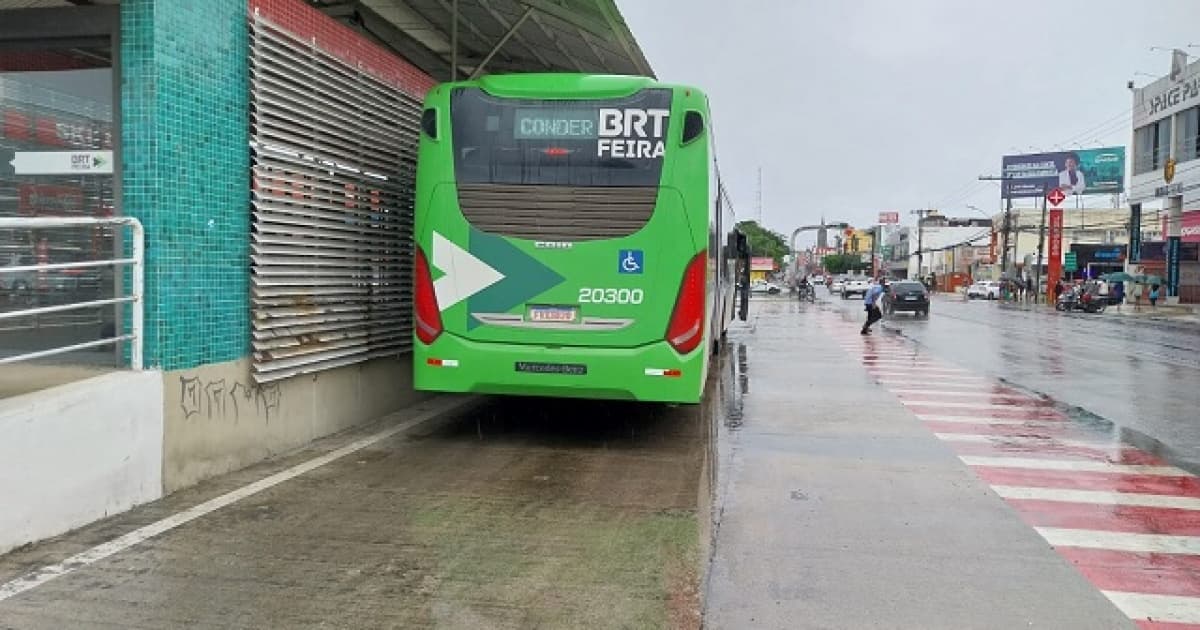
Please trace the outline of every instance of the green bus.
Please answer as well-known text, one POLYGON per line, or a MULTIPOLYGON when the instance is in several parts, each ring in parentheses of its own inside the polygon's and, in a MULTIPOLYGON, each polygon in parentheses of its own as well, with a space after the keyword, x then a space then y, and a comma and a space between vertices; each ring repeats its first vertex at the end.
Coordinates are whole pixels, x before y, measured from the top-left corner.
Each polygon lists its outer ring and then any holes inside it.
POLYGON ((645 77, 574 74, 521 74, 442 84, 429 91, 422 114, 415 197, 414 328, 414 382, 418 390, 691 403, 700 402, 711 357, 735 313, 735 289, 748 251, 716 171, 706 95, 695 88, 661 83, 645 77))

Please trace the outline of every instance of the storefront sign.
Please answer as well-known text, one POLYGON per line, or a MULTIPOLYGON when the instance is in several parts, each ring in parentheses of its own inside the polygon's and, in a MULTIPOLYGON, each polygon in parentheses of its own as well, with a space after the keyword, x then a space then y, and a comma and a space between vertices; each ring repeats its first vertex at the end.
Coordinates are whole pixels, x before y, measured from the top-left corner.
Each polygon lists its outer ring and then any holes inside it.
POLYGON ((1142 215, 1142 209, 1141 204, 1131 204, 1131 211, 1130 233, 1128 262, 1136 264, 1141 261, 1141 249, 1142 235, 1141 231, 1142 215))
POLYGON ((1167 271, 1167 297, 1177 297, 1179 293, 1180 267, 1180 251, 1181 241, 1180 237, 1172 236, 1167 239, 1166 263, 1167 271))
POLYGON ((1196 243, 1200 243, 1200 211, 1194 209, 1193 211, 1183 212, 1181 216, 1181 237, 1184 242, 1196 243))
POLYGON ((1062 275, 1062 244, 1063 222, 1063 211, 1060 207, 1048 210, 1048 240, 1046 290, 1046 295, 1054 295, 1053 289, 1062 275))
POLYGON ((1194 106, 1200 99, 1200 63, 1187 64, 1187 52, 1180 50, 1175 50, 1172 55, 1170 74, 1142 88, 1134 90, 1134 113, 1133 128, 1139 128, 1151 121, 1169 116, 1194 106))
POLYGON ((770 257, 751 257, 751 271, 774 271, 776 268, 776 264, 774 258, 770 257))
POLYGON ((113 174, 113 151, 17 151, 9 164, 0 164, 0 172, 4 171, 6 166, 10 166, 13 173, 17 175, 32 175, 113 174))
POLYGON ((1160 197, 1177 196, 1183 194, 1183 186, 1181 181, 1165 186, 1156 187, 1154 193, 1156 197, 1160 197))
POLYGON ((1170 86, 1158 94, 1150 95, 1146 99, 1150 117, 1163 113, 1177 111, 1186 107, 1200 98, 1200 74, 1194 74, 1170 86))
MULTIPOLYGON (((1166 255, 1167 243, 1164 241, 1148 241, 1142 244, 1141 253, 1141 261, 1145 262, 1149 261, 1153 262, 1166 260, 1166 255)), ((1180 261, 1184 263, 1191 262, 1200 262, 1200 243, 1182 241, 1180 245, 1180 261)))

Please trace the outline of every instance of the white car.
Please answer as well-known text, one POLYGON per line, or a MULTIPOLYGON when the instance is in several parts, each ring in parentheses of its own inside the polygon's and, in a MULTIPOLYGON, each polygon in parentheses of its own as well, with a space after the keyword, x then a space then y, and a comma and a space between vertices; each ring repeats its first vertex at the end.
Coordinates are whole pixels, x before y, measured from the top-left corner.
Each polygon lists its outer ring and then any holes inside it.
POLYGON ((865 295, 870 286, 868 279, 864 277, 854 277, 846 280, 843 286, 841 293, 842 299, 847 299, 852 295, 865 295))
POLYGON ((763 281, 752 283, 750 291, 753 293, 764 293, 772 295, 781 293, 781 288, 774 283, 763 281))
POLYGON ((979 298, 993 300, 998 298, 1000 294, 1000 282, 992 280, 978 281, 969 286, 967 290, 967 298, 972 299, 979 298))
POLYGON ((840 294, 844 286, 846 278, 842 277, 835 277, 830 285, 830 292, 834 294, 840 294))

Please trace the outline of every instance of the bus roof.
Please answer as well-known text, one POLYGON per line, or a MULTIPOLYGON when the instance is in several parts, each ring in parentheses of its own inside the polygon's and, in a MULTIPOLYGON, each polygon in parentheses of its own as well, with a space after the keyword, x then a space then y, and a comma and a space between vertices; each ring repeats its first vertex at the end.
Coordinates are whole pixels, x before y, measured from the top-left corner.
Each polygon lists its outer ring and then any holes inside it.
POLYGON ((582 98, 616 98, 630 95, 647 88, 688 89, 702 95, 702 91, 695 87, 664 83, 648 77, 624 75, 573 73, 519 73, 487 75, 476 80, 444 83, 438 87, 477 87, 494 96, 509 98, 539 98, 548 93, 577 95, 582 98))

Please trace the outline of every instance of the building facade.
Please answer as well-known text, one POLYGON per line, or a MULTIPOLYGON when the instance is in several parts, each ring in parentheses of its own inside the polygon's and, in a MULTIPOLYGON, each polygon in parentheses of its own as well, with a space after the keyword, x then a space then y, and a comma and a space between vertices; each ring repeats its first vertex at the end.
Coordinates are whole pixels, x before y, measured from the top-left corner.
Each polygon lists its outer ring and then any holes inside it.
POLYGON ((873 252, 874 235, 872 231, 868 229, 848 229, 844 232, 842 244, 842 251, 846 254, 867 254, 873 252))
MULTIPOLYGON (((1163 234, 1162 224, 1155 213, 1144 213, 1141 218, 1140 229, 1131 231, 1132 212, 1130 208, 1064 208, 1063 215, 1062 252, 1075 252, 1079 268, 1065 277, 1095 277, 1101 274, 1123 270, 1129 256, 1128 246, 1132 234, 1139 234, 1141 239, 1148 242, 1160 242, 1163 234)), ((1014 208, 1011 214, 1010 257, 1019 275, 1032 274, 1046 277, 1046 253, 1049 249, 1045 234, 1044 218, 1041 208, 1014 208), (1040 272, 1035 266, 1040 259, 1041 265, 1040 272), (1039 240, 1041 249, 1039 260, 1039 240)), ((1003 213, 993 218, 997 231, 992 238, 998 252, 1002 246, 1003 213)))
POLYGON ((1129 197, 1135 217, 1150 215, 1163 224, 1163 239, 1152 243, 1162 243, 1163 257, 1161 261, 1141 257, 1141 240, 1135 235, 1131 241, 1130 264, 1134 271, 1157 272, 1165 276, 1167 303, 1181 301, 1187 303, 1200 303, 1200 263, 1191 244, 1200 244, 1200 60, 1187 63, 1188 55, 1178 50, 1173 53, 1170 73, 1143 87, 1132 90, 1133 119, 1132 141, 1133 145, 1132 176, 1129 197))
POLYGON ((932 275, 942 288, 953 288, 953 281, 949 285, 942 283, 942 278, 958 277, 955 282, 962 283, 970 273, 970 269, 980 261, 979 249, 988 247, 991 230, 991 220, 982 217, 978 218, 949 217, 932 211, 929 215, 919 218, 917 229, 910 229, 907 238, 906 276, 911 278, 926 279, 932 275))

